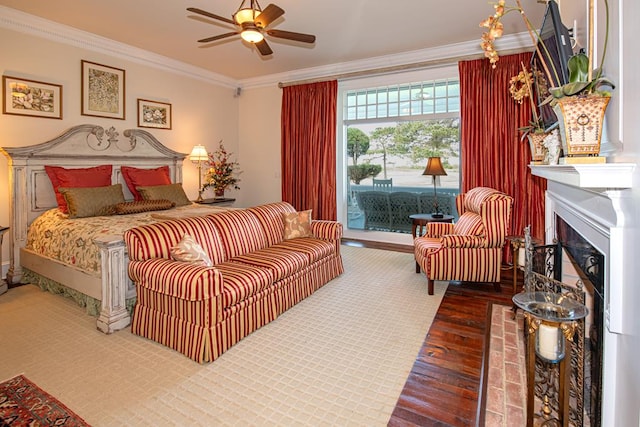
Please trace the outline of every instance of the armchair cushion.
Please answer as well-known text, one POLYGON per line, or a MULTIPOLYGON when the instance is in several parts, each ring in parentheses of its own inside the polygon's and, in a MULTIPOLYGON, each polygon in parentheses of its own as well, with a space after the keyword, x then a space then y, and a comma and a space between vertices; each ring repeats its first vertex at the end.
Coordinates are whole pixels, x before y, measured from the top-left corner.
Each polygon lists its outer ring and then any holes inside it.
POLYGON ((429 222, 427 225, 426 237, 437 238, 441 236, 454 233, 454 224, 450 223, 433 222, 429 222))
POLYGON ((446 235, 441 237, 441 243, 442 247, 456 248, 481 248, 486 247, 486 241, 483 237, 479 236, 463 235, 457 235, 446 235))
POLYGON ((459 219, 454 226, 453 234, 461 235, 480 236, 485 235, 485 229, 483 224, 482 219, 479 215, 473 212, 467 211, 461 215, 459 219))

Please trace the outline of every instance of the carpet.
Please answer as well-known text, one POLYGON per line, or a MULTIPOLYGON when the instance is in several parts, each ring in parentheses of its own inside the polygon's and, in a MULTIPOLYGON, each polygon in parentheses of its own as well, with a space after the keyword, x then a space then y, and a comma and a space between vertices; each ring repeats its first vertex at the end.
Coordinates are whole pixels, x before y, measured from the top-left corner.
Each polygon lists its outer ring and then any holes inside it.
POLYGON ((0 384, 0 422, 2 427, 43 426, 64 426, 71 427, 89 425, 63 404, 22 375, 19 375, 0 384))
POLYGON ((501 427, 522 426, 526 425, 526 370, 523 325, 523 317, 520 313, 514 318, 512 307, 498 304, 492 304, 489 340, 489 349, 488 368, 484 371, 482 404, 484 409, 485 427, 501 427))
POLYGON ((211 364, 201 365, 162 345, 131 334, 128 329, 107 336, 96 330, 94 318, 88 316, 70 300, 44 292, 31 285, 14 288, 0 297, 0 343, 11 342, 11 350, 2 356, 0 379, 23 373, 62 400, 93 426, 141 426, 145 425, 266 426, 386 426, 446 289, 446 283, 436 282, 435 295, 428 296, 425 276, 415 273, 413 254, 345 246, 341 246, 346 273, 332 281, 267 325, 249 335, 211 364))

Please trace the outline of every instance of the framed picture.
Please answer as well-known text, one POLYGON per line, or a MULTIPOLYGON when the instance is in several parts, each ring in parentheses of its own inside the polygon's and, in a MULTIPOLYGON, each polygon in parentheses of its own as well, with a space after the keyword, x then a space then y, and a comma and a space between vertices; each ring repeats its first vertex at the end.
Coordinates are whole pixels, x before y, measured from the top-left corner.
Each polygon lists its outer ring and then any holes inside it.
POLYGON ((154 101, 143 99, 138 99, 138 127, 162 129, 172 129, 172 123, 171 104, 154 101))
POLYGON ((10 114, 58 119, 62 119, 62 85, 53 84, 8 76, 3 76, 3 114, 10 114))
POLYGON ((125 120, 125 70, 119 69, 83 60, 81 62, 82 70, 81 101, 81 115, 111 118, 125 120))

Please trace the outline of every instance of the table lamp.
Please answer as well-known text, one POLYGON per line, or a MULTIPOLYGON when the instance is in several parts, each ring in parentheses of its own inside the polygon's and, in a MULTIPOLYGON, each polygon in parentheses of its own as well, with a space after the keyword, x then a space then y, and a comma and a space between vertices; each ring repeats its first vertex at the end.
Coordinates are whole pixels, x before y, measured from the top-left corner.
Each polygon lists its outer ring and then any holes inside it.
POLYGON ((201 145, 197 145, 193 147, 192 151, 189 156, 189 160, 193 161, 191 163, 197 164, 198 170, 198 197, 195 202, 203 202, 202 193, 202 162, 207 161, 209 158, 208 153, 205 147, 201 145))
POLYGON ((429 157, 423 175, 430 175, 433 177, 434 195, 434 211, 432 214, 432 218, 443 218, 443 214, 439 212, 437 197, 436 183, 437 183, 436 176, 446 176, 447 174, 443 167, 440 157, 429 157))

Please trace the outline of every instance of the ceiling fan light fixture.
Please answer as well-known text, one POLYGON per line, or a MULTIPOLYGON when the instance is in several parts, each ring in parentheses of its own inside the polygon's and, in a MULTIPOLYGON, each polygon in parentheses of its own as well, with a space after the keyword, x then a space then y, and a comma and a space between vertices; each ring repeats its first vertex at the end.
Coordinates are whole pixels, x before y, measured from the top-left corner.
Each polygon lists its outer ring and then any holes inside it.
POLYGON ((241 34, 241 38, 250 43, 257 43, 263 40, 264 38, 263 34, 261 32, 254 28, 250 28, 242 31, 241 34))
POLYGON ((237 24, 241 25, 244 23, 250 23, 254 22, 255 18, 260 14, 260 11, 252 8, 242 8, 235 13, 233 17, 237 24))

